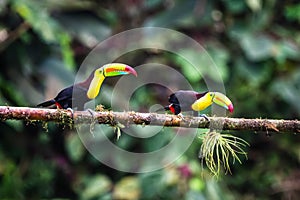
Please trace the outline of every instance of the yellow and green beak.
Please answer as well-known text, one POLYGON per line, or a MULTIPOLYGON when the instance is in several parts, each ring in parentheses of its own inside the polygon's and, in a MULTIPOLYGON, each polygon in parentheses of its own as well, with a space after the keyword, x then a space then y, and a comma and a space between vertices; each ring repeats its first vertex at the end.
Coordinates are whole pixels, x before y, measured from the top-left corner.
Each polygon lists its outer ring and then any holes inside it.
POLYGON ((212 99, 213 102, 222 107, 223 107, 228 110, 232 113, 234 109, 233 105, 229 98, 223 94, 219 92, 210 92, 212 99))
POLYGON ((107 64, 102 67, 103 69, 103 75, 106 77, 118 76, 121 75, 132 74, 136 76, 137 76, 137 72, 131 67, 125 64, 119 63, 110 63, 112 64, 107 64))
POLYGON ((87 92, 87 96, 89 99, 93 99, 96 98, 99 93, 101 86, 103 82, 106 77, 110 77, 122 75, 131 74, 137 76, 137 72, 131 67, 125 64, 119 63, 109 63, 111 64, 107 64, 102 67, 95 70, 93 74, 93 78, 92 78, 87 92))

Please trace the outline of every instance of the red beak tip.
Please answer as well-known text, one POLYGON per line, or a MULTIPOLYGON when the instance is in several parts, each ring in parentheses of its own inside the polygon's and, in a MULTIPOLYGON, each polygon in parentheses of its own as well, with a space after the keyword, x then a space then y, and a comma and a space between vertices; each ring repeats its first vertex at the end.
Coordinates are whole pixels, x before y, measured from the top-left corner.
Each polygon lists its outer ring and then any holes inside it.
POLYGON ((231 103, 228 107, 228 109, 230 113, 233 113, 234 109, 233 105, 231 103))
POLYGON ((132 67, 128 66, 126 67, 126 71, 127 71, 137 77, 137 73, 132 67))

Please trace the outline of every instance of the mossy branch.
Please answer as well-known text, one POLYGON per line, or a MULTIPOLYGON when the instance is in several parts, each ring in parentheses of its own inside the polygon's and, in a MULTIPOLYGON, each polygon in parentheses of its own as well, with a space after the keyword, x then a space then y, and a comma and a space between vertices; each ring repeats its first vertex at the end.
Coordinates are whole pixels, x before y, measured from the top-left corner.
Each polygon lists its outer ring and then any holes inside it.
POLYGON ((0 106, 0 120, 4 121, 7 120, 16 120, 39 121, 47 122, 52 121, 63 124, 68 123, 82 124, 83 123, 95 123, 95 121, 100 124, 108 124, 114 126, 117 122, 128 126, 132 124, 141 125, 166 126, 171 127, 203 128, 210 128, 210 125, 214 123, 221 123, 224 130, 244 130, 268 132, 279 132, 300 133, 300 120, 287 120, 265 119, 250 119, 238 118, 216 117, 208 117, 209 121, 202 117, 196 117, 186 116, 183 118, 174 115, 166 114, 149 113, 127 112, 115 112, 111 111, 95 112, 93 116, 89 111, 75 111, 72 115, 72 112, 68 110, 47 109, 23 107, 0 106))

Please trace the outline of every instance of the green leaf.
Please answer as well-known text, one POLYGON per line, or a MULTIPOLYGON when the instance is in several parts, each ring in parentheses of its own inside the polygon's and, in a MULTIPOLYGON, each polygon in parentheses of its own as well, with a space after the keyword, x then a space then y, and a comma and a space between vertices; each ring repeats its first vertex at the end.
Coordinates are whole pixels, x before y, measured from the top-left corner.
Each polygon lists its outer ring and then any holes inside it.
POLYGON ((285 7, 285 13, 284 13, 286 17, 290 20, 298 20, 299 23, 300 21, 300 3, 299 3, 295 5, 290 5, 285 7))
POLYGON ((149 0, 144 2, 144 6, 149 9, 150 7, 152 9, 160 5, 162 2, 161 0, 149 0))
POLYGON ((57 32, 59 31, 59 27, 58 25, 49 15, 46 8, 44 7, 39 3, 35 1, 29 0, 24 1, 22 0, 13 0, 13 9, 23 18, 32 25, 33 28, 41 37, 43 39, 47 42, 51 43, 52 42, 56 42, 57 32))
POLYGON ((72 133, 67 136, 65 141, 66 149, 68 153, 68 154, 72 161, 77 161, 81 160, 85 152, 85 149, 78 135, 74 133, 72 133))
MULTIPOLYGON (((180 66, 182 71, 185 76, 186 77, 187 77, 189 81, 194 82, 199 82, 202 78, 202 76, 199 72, 195 71, 195 67, 189 62, 188 63, 188 59, 179 56, 175 56, 174 59, 175 63, 176 63, 180 66)), ((197 55, 192 55, 194 54, 193 51, 189 51, 187 50, 184 52, 192 57, 197 55)))
POLYGON ((10 120, 8 121, 5 122, 5 123, 15 130, 17 132, 21 132, 23 129, 23 123, 22 121, 10 120))
POLYGON ((81 191, 80 189, 80 193, 81 199, 86 199, 84 200, 98 198, 105 194, 105 193, 109 192, 112 186, 112 184, 111 180, 107 177, 103 175, 95 175, 97 176, 90 177, 86 177, 84 181, 83 182, 83 187, 81 191))
POLYGON ((279 96, 283 99, 290 105, 292 105, 293 109, 294 107, 299 114, 300 112, 300 106, 299 102, 300 96, 300 70, 296 70, 291 77, 277 79, 272 85, 272 92, 279 96))
POLYGON ((41 2, 32 0, 25 0, 27 1, 19 0, 13 0, 12 7, 25 21, 29 23, 38 35, 47 43, 52 44, 59 43, 61 48, 62 57, 66 66, 74 71, 75 63, 71 46, 71 39, 69 35, 65 33, 63 29, 55 19, 51 17, 49 12, 45 6, 41 2))
POLYGON ((241 37, 240 44, 242 48, 246 54, 247 58, 252 61, 260 61, 265 60, 271 57, 273 53, 273 41, 268 37, 264 35, 246 34, 245 34, 241 37))
POLYGON ((0 170, 1 177, 0 188, 0 198, 3 199, 18 199, 22 198, 22 192, 24 188, 24 184, 22 184, 22 177, 20 173, 20 171, 18 167, 15 163, 0 152, 0 163, 1 161, 0 170))
POLYGON ((163 180, 163 171, 159 170, 161 171, 152 172, 144 174, 141 175, 140 178, 141 185, 143 193, 142 194, 142 199, 152 199, 156 196, 162 191, 163 191, 165 186, 163 180))
POLYGON ((116 199, 126 199, 135 200, 140 199, 141 191, 139 182, 138 178, 133 176, 128 176, 130 177, 125 177, 123 178, 115 185, 113 193, 113 198, 116 199))
POLYGON ((177 1, 173 2, 174 4, 169 8, 171 9, 166 10, 155 16, 151 18, 145 22, 145 26, 149 26, 151 27, 155 26, 162 27, 172 27, 177 26, 180 24, 185 23, 184 21, 188 18, 195 7, 196 2, 195 0, 192 0, 188 1, 177 1))
POLYGON ((274 53, 275 60, 280 64, 283 64, 286 60, 287 59, 300 60, 300 51, 299 47, 298 47, 292 43, 288 41, 279 41, 276 46, 276 50, 274 49, 275 50, 274 53))
POLYGON ((203 191, 205 186, 205 185, 204 181, 200 179, 197 177, 193 177, 189 182, 189 186, 192 190, 199 191, 203 191))
POLYGON ((110 36, 112 31, 110 27, 105 24, 99 19, 92 15, 83 13, 79 15, 73 14, 62 14, 57 16, 57 19, 64 28, 68 33, 88 47, 92 48, 93 47, 103 40, 110 36))
POLYGON ((165 129, 162 131, 160 131, 160 127, 158 128, 154 127, 154 128, 143 127, 145 128, 140 128, 141 134, 147 135, 147 132, 149 133, 148 135, 155 133, 157 134, 156 135, 150 138, 146 139, 146 141, 144 141, 144 147, 146 152, 151 152, 156 151, 160 149, 164 146, 167 145, 174 136, 173 130, 169 129, 165 129), (145 131, 142 130, 145 129, 145 131), (160 132, 156 133, 158 132, 156 131, 158 131, 160 132))
POLYGON ((254 12, 260 11, 262 6, 262 4, 261 0, 246 0, 246 2, 249 8, 254 12))
POLYGON ((205 197, 202 193, 194 191, 188 191, 186 195, 186 198, 184 199, 189 200, 205 200, 208 198, 205 198, 205 197))
MULTIPOLYGON (((24 102, 27 102, 22 93, 22 91, 17 90, 14 88, 18 88, 18 84, 17 80, 14 82, 5 81, 5 80, 0 74, 0 88, 2 93, 1 98, 3 102, 2 95, 13 99, 13 102, 18 105, 24 105, 24 102)), ((7 103, 9 102, 5 102, 3 103, 7 103)))
POLYGON ((174 56, 174 60, 181 68, 183 73, 189 80, 189 81, 197 83, 205 77, 208 77, 217 82, 224 80, 226 80, 228 76, 227 67, 228 54, 225 49, 212 48, 212 49, 208 51, 209 53, 205 51, 201 52, 196 52, 192 50, 188 49, 183 49, 180 53, 181 56, 174 56))
POLYGON ((228 1, 224 1, 224 3, 229 12, 230 12, 234 14, 235 13, 240 13, 246 11, 247 7, 245 1, 235 0, 226 0, 228 1))
POLYGON ((74 70, 75 66, 76 66, 75 64, 73 51, 70 44, 71 44, 71 40, 72 40, 68 33, 62 33, 58 35, 58 37, 61 48, 62 55, 64 63, 67 68, 69 68, 70 71, 74 70))
POLYGON ((240 44, 249 60, 254 61, 262 61, 266 60, 270 58, 274 58, 277 62, 281 64, 285 62, 287 58, 291 59, 295 59, 298 60, 300 55, 298 47, 292 43, 286 40, 277 41, 266 35, 246 34, 242 34, 240 38, 240 44))
POLYGON ((227 50, 227 49, 217 46, 212 47, 214 48, 209 48, 208 50, 209 54, 212 58, 216 65, 216 67, 221 76, 223 81, 226 81, 228 78, 229 74, 228 70, 228 66, 227 64, 229 60, 229 54, 227 50))
MULTIPOLYGON (((272 70, 274 69, 272 66, 268 65, 264 65, 246 62, 244 59, 237 58, 235 62, 235 73, 239 75, 241 77, 248 81, 251 87, 257 89, 257 87, 264 82, 265 82, 265 80, 270 78, 272 70)), ((249 89, 250 88, 246 87, 247 93, 249 93, 249 89)))
POLYGON ((217 200, 222 200, 227 199, 225 193, 224 195, 220 187, 215 180, 211 179, 213 180, 208 180, 206 183, 206 196, 210 197, 210 199, 217 200))

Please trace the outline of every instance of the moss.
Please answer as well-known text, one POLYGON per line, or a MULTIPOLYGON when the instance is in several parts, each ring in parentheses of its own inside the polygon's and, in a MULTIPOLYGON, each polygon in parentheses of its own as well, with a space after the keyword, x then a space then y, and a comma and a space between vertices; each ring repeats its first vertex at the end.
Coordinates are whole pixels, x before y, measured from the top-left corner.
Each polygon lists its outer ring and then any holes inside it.
POLYGON ((31 120, 27 118, 24 120, 26 123, 26 125, 37 125, 38 122, 40 122, 40 120, 31 120))
POLYGON ((48 122, 46 121, 42 121, 42 127, 44 131, 48 133, 49 129, 48 128, 48 122))
POLYGON ((63 125, 64 125, 64 127, 74 128, 74 120, 69 116, 65 110, 58 110, 58 122, 63 125))
POLYGON ((101 104, 100 104, 96 106, 95 111, 101 112, 106 111, 103 105, 101 104))

